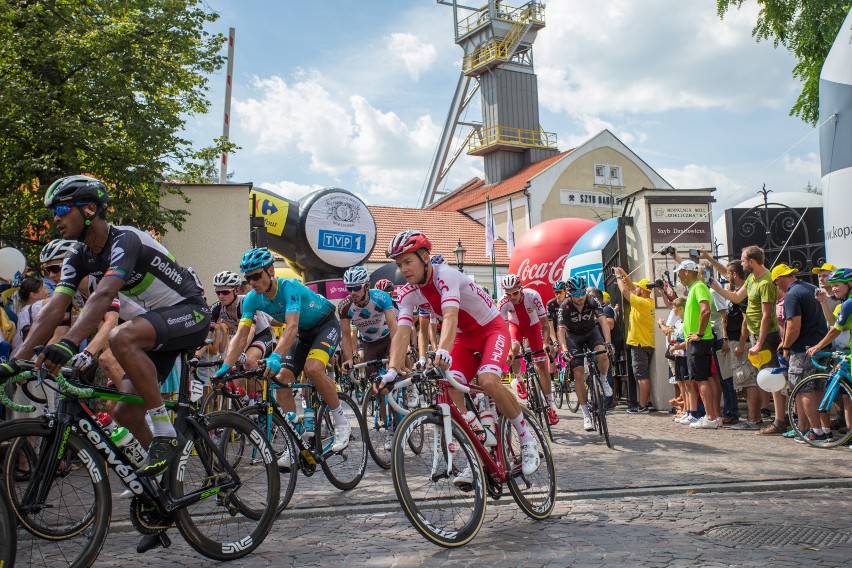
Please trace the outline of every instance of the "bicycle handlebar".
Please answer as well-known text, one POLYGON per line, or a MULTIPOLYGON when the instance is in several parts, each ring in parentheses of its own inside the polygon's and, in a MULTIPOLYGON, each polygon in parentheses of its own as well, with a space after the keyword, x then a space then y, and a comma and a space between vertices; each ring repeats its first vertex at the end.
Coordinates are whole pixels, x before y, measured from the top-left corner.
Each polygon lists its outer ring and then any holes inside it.
POLYGON ((355 364, 352 367, 353 370, 356 369, 364 368, 368 366, 379 366, 388 363, 389 359, 387 358, 380 359, 375 359, 355 364))
POLYGON ((34 374, 29 371, 25 371, 9 378, 0 387, 0 404, 14 411, 22 413, 31 413, 35 411, 36 407, 33 405, 23 405, 13 402, 6 394, 6 386, 11 383, 16 383, 31 380, 34 378, 34 374))
POLYGON ((832 360, 841 360, 846 357, 845 353, 838 351, 831 352, 823 351, 815 353, 811 360, 814 366, 819 370, 824 371, 828 369, 830 365, 823 365, 817 362, 817 358, 824 358, 828 357, 832 360))

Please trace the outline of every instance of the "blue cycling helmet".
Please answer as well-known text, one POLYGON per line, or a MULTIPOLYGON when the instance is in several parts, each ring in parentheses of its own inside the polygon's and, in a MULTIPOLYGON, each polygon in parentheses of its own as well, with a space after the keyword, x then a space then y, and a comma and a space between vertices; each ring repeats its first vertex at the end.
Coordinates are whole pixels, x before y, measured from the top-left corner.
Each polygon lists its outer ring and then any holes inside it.
POLYGON ((431 257, 430 262, 433 264, 445 264, 446 262, 445 257, 441 254, 440 253, 431 257))
POLYGON ((570 294, 577 293, 575 292, 585 291, 586 287, 586 281, 583 277, 575 276, 568 279, 565 283, 566 291, 570 294))
POLYGON ((268 248, 255 248, 248 251, 243 257, 240 263, 240 271, 244 273, 263 268, 265 268, 274 264, 274 258, 268 248))
POLYGON ((369 283, 369 275, 366 269, 361 266, 355 266, 346 270, 343 276, 343 279, 346 286, 354 286, 365 285, 369 283))
POLYGON ((852 283, 852 269, 848 268, 840 268, 833 271, 829 274, 828 279, 827 279, 829 283, 852 283))
POLYGON ((557 280, 553 285, 553 290, 554 292, 565 291, 566 289, 566 283, 561 280, 557 280))

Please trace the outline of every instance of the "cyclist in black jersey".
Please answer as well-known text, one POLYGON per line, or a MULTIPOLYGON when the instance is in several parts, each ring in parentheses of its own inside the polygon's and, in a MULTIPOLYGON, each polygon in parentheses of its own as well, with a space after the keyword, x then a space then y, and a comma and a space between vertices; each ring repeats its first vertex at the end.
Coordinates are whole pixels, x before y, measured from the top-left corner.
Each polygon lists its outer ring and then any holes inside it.
MULTIPOLYGON (((209 328, 210 314, 195 273, 179 265, 166 249, 147 233, 131 227, 109 225, 106 219, 107 204, 110 198, 103 183, 88 176, 71 176, 55 181, 46 192, 44 204, 52 213, 54 224, 64 238, 79 241, 64 260, 61 279, 51 300, 40 313, 26 340, 16 352, 13 358, 30 358, 35 347, 48 340, 70 304, 82 278, 88 275, 94 289, 78 318, 61 340, 44 348, 36 359, 36 368, 45 367, 54 375, 76 354, 80 343, 94 333, 117 294, 130 299, 139 309, 139 313, 112 331, 109 342, 113 354, 130 379, 122 383, 122 391, 141 394, 145 407, 119 402, 115 412, 116 421, 125 426, 146 446, 150 443, 148 456, 136 472, 139 476, 155 476, 163 473, 177 452, 179 441, 163 402, 158 383, 164 382, 181 350, 199 345, 205 340, 209 328), (153 436, 145 421, 146 409, 153 422, 153 436)), ((18 372, 13 360, 0 367, 0 378, 18 372)))
POLYGON ((558 335, 557 331, 559 311, 566 298, 565 285, 565 281, 556 281, 553 285, 553 289, 555 297, 549 300, 545 306, 550 333, 549 337, 558 342, 558 335))

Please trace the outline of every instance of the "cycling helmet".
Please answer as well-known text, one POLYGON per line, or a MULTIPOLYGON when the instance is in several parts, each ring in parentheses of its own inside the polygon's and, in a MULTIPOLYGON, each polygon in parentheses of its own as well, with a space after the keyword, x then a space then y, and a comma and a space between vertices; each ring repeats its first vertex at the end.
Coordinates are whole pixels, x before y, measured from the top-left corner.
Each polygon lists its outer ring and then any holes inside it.
POLYGON ((394 284, 390 280, 386 279, 381 279, 375 283, 375 289, 381 290, 387 292, 391 292, 394 288, 394 284))
POLYGON ((505 290, 515 289, 521 286, 521 282, 520 278, 516 275, 512 274, 508 274, 502 278, 501 283, 502 288, 505 290))
POLYGON ((56 239, 51 241, 41 250, 39 259, 42 264, 55 260, 61 260, 65 258, 70 251, 72 247, 78 241, 60 239, 56 239))
POLYGON ((44 197, 44 205, 48 208, 52 208, 58 205, 70 205, 80 203, 94 203, 101 207, 105 206, 109 202, 110 198, 106 190, 106 186, 100 181, 92 177, 79 175, 60 178, 51 184, 44 197))
POLYGON ((244 273, 270 266, 274 263, 274 258, 268 248, 255 248, 248 251, 243 257, 240 263, 240 271, 244 273))
POLYGON ((566 291, 570 294, 581 291, 585 291, 586 287, 586 281, 584 277, 575 276, 568 279, 565 283, 565 287, 566 291))
POLYGON ((215 275, 213 282, 214 286, 221 287, 235 287, 240 285, 242 281, 242 276, 236 273, 229 271, 223 271, 215 275))
POLYGON ((828 280, 829 283, 852 283, 852 269, 848 268, 840 268, 829 273, 828 280))
POLYGON ((430 262, 433 264, 445 264, 446 262, 444 255, 443 255, 439 253, 431 257, 430 262))
POLYGON ((565 291, 566 289, 566 283, 561 280, 557 280, 553 285, 553 290, 554 292, 565 291))
POLYGON ((432 245, 430 241, 426 235, 416 230, 407 230, 398 233, 391 241, 387 248, 387 257, 392 259, 402 254, 412 252, 416 252, 422 248, 431 251, 432 245))
POLYGON ((343 279, 346 286, 354 286, 369 284, 369 275, 366 269, 361 266, 355 266, 346 270, 343 276, 343 279))

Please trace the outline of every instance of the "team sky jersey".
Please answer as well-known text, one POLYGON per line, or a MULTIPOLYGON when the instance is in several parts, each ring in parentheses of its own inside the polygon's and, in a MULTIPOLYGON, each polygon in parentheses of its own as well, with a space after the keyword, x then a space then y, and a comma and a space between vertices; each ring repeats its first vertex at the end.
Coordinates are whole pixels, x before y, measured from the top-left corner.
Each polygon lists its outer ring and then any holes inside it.
POLYGON ((540 296, 535 290, 527 289, 522 289, 522 300, 515 305, 506 294, 500 300, 498 306, 499 311, 502 317, 509 322, 526 329, 538 324, 540 320, 546 318, 546 311, 540 296))
MULTIPOLYGON (((238 316, 237 320, 230 316, 228 309, 219 302, 214 303, 211 309, 211 323, 221 322, 226 324, 231 335, 236 332, 242 312, 242 305, 245 295, 237 295, 235 302, 235 312, 238 316)), ((271 323, 271 317, 265 313, 261 312, 255 314, 254 320, 255 330, 255 336, 269 328, 271 323)))
POLYGON ((582 335, 587 333, 596 327, 597 322, 597 318, 603 314, 601 307, 595 298, 587 296, 581 310, 577 310, 572 301, 568 298, 562 305, 559 313, 558 322, 558 326, 565 329, 571 334, 582 335))
POLYGON ((242 317, 239 325, 251 326, 257 311, 271 315, 273 319, 285 323, 286 315, 292 313, 299 314, 299 330, 311 329, 318 323, 327 317, 334 314, 334 305, 327 299, 311 290, 296 280, 289 278, 277 278, 278 289, 274 298, 270 301, 264 294, 259 294, 252 290, 244 298, 242 304, 242 317))
POLYGON ((352 325, 356 327, 362 340, 368 342, 372 342, 387 337, 390 333, 384 312, 393 308, 393 303, 391 297, 381 290, 371 289, 368 293, 367 303, 363 306, 358 305, 349 297, 344 298, 338 305, 338 312, 340 320, 350 320, 352 325))
POLYGON ((548 301, 546 305, 547 319, 557 324, 558 320, 559 311, 561 307, 561 303, 554 297, 548 301))
POLYGON ((431 315, 440 316, 446 307, 455 307, 459 308, 458 323, 458 330, 463 333, 473 332, 500 316, 495 303, 487 293, 467 276, 447 265, 432 265, 432 278, 424 284, 409 284, 400 288, 398 292, 400 309, 399 325, 414 326, 414 311, 421 307, 431 315))
POLYGON ((90 287, 95 288, 100 280, 108 276, 119 278, 125 282, 119 293, 130 299, 143 313, 159 308, 177 305, 189 299, 205 303, 202 295, 201 286, 193 272, 180 266, 165 248, 148 234, 133 227, 119 226, 110 226, 107 240, 101 253, 96 253, 83 243, 76 244, 63 262, 61 280, 56 289, 56 293, 64 293, 73 297, 80 282, 88 274, 90 278, 90 287))

